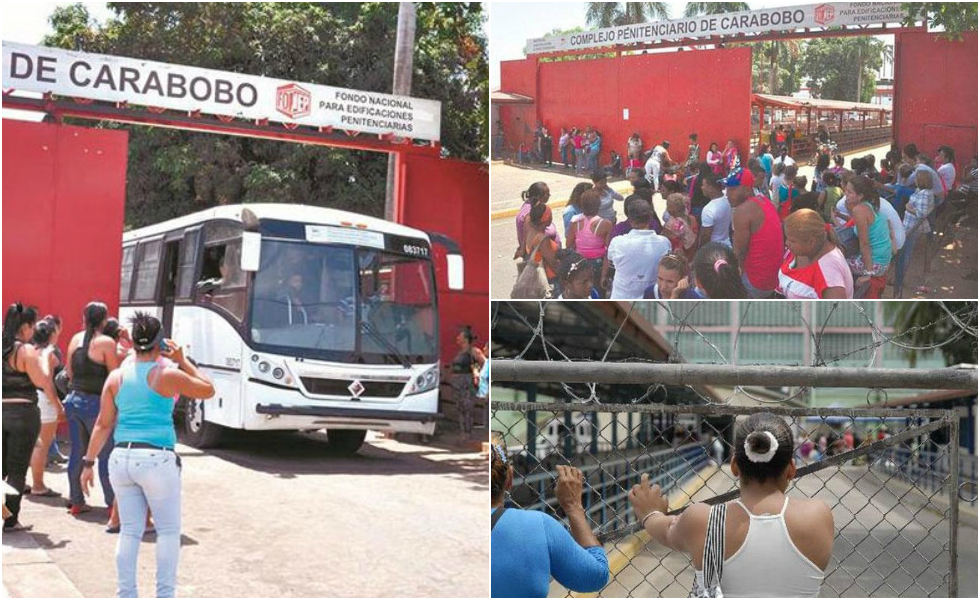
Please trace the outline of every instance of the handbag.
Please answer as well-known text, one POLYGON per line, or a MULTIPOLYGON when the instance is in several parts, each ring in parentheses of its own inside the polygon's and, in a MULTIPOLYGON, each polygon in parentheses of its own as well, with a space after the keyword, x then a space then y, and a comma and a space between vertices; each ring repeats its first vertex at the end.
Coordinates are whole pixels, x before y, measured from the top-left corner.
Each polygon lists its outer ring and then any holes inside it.
POLYGON ((722 598, 723 594, 720 585, 724 561, 725 537, 725 525, 727 510, 727 505, 723 503, 712 506, 709 517, 703 557, 703 564, 701 573, 696 573, 689 598, 722 598))
POLYGON ((538 252, 542 244, 547 240, 547 236, 543 236, 541 240, 530 253, 517 260, 518 277, 512 289, 511 294, 511 299, 548 299, 552 295, 543 264, 533 260, 533 256, 538 252))

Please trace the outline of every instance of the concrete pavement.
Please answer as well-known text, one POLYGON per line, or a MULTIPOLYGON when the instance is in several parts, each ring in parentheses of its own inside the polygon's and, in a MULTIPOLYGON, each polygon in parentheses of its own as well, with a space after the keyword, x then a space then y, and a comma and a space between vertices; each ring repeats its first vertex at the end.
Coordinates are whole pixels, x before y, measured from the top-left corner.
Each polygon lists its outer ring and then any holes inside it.
MULTIPOLYGON (((355 457, 335 457, 328 455, 322 436, 284 433, 235 435, 225 448, 205 452, 178 445, 183 464, 182 552, 178 583, 178 597, 324 597, 345 596, 488 597, 489 529, 485 508, 488 489, 486 459, 478 451, 446 445, 416 445, 373 436, 355 457)), ((76 519, 66 515, 62 499, 25 499, 21 521, 34 527, 31 532, 3 536, 3 593, 10 597, 114 597, 116 536, 104 532, 105 509, 97 509, 76 519)), ((142 543, 138 573, 140 589, 145 596, 154 592, 154 535, 147 535, 142 543)), ((48 473, 49 486, 60 491, 68 485, 63 474, 48 473)), ((93 493, 93 502, 102 501, 98 490, 93 493)))

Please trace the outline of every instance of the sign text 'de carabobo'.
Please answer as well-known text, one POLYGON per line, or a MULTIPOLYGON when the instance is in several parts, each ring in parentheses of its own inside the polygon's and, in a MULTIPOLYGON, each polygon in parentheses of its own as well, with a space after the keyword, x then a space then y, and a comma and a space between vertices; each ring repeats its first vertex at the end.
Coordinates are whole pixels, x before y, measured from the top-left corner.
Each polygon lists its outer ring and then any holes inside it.
POLYGON ((225 116, 299 124, 435 141, 439 140, 441 104, 437 101, 286 81, 222 71, 3 42, 3 88, 30 92, 51 93, 59 96, 116 102, 225 116))

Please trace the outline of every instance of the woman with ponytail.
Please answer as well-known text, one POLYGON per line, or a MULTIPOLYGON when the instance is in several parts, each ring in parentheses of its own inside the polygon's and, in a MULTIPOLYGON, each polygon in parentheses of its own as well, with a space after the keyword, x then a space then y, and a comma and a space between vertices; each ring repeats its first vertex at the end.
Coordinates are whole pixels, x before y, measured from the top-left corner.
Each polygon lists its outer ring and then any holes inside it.
POLYGON ((608 559, 603 548, 592 530, 582 504, 584 477, 580 470, 570 466, 558 465, 555 487, 555 495, 569 522, 570 532, 559 521, 543 511, 515 509, 505 504, 506 493, 512 489, 514 472, 501 437, 495 431, 491 437, 490 467, 491 475, 491 598, 544 597, 548 595, 550 579, 554 577, 557 582, 573 592, 596 592, 603 588, 609 579, 608 559))
MULTIPOLYGON (((516 217, 515 221, 517 233, 518 245, 525 239, 526 224, 532 208, 539 204, 547 204, 550 198, 550 190, 546 183, 540 182, 536 182, 530 186, 527 190, 521 193, 523 203, 516 217)), ((557 230, 553 224, 547 228, 545 232, 547 236, 557 241, 557 230)))
POLYGON ((694 265, 694 271, 698 285, 710 299, 747 299, 748 295, 740 273, 737 260, 732 248, 719 242, 711 242, 701 247, 695 256, 694 265))
MULTIPOLYGON (((70 379, 70 392, 64 403, 71 442, 68 470, 71 514, 76 515, 92 510, 85 501, 81 486, 82 458, 91 438, 98 415, 102 390, 109 373, 120 366, 116 341, 103 333, 109 317, 107 306, 100 302, 90 302, 83 311, 84 329, 73 337, 68 345, 66 370, 70 379)), ((108 462, 111 445, 107 445, 99 457, 99 474, 106 506, 112 509, 114 496, 109 477, 108 462)))
POLYGON ((693 597, 817 597, 832 553, 835 533, 833 515, 829 506, 821 500, 797 497, 790 499, 786 494, 790 482, 796 475, 792 432, 783 418, 765 412, 753 414, 737 425, 731 467, 732 475, 738 479, 739 500, 712 506, 702 503, 691 504, 681 514, 668 516, 669 506, 658 485, 651 486, 645 473, 629 495, 637 520, 655 541, 691 557, 695 573, 693 597))
POLYGON ((814 210, 802 209, 791 214, 784 223, 786 242, 789 252, 781 267, 779 275, 779 291, 788 299, 853 299, 854 285, 850 268, 842 252, 837 246, 837 240, 832 226, 824 221, 822 216, 814 210))
POLYGON ((57 398, 51 374, 46 363, 31 343, 38 314, 34 308, 15 303, 9 306, 4 317, 2 336, 2 438, 3 476, 7 484, 18 493, 5 499, 5 507, 10 513, 4 520, 3 532, 25 530, 19 521, 21 500, 25 487, 26 475, 41 426, 40 411, 38 407, 38 388, 50 397, 57 398))

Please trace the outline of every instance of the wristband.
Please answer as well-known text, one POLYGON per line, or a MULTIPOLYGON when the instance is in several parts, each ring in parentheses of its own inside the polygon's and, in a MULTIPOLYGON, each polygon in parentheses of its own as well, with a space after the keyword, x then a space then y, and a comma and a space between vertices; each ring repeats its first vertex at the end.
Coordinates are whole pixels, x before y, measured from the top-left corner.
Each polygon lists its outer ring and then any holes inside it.
POLYGON ((97 462, 93 459, 84 458, 83 457, 82 462, 84 468, 92 468, 95 466, 95 462, 97 462))
POLYGON ((664 513, 658 510, 653 510, 645 516, 643 518, 641 521, 641 528, 645 528, 646 521, 652 516, 656 514, 658 514, 663 515, 664 513))

